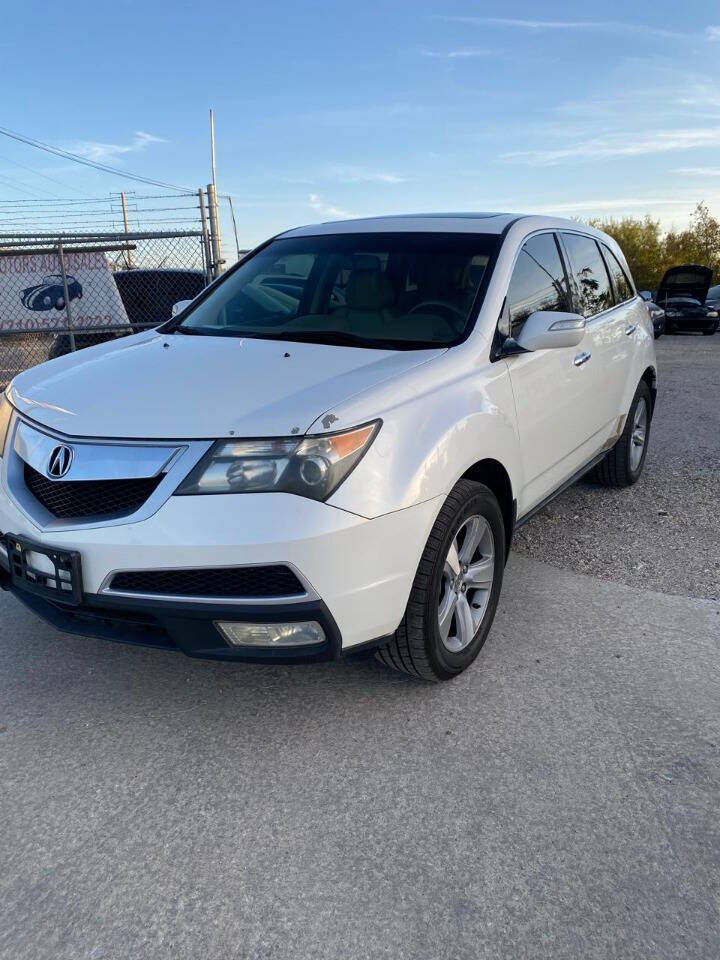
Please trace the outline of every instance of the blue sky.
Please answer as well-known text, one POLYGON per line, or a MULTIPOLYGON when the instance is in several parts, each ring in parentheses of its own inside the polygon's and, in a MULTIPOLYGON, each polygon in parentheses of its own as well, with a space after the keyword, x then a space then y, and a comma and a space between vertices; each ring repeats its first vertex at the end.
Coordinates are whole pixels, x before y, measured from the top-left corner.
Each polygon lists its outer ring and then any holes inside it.
MULTIPOLYGON (((150 177, 194 187, 208 182, 207 109, 215 107, 219 190, 234 196, 241 243, 249 245, 288 226, 339 216, 425 210, 489 209, 551 211, 570 216, 653 214, 666 225, 683 224, 696 201, 703 199, 720 214, 720 9, 713 3, 684 3, 681 18, 674 3, 610 2, 594 6, 567 3, 365 2, 216 2, 209 4, 123 0, 49 4, 32 1, 4 5, 0 57, 4 81, 0 125, 150 177)), ((0 198, 98 196, 133 185, 48 156, 0 137, 0 198)))

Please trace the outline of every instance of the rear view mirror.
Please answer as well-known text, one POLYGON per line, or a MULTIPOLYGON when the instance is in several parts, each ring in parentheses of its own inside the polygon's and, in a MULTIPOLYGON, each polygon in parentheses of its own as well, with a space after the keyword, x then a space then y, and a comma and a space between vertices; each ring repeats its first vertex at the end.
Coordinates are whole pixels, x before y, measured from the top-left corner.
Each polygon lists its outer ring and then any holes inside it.
POLYGON ((536 311, 529 316, 516 340, 519 346, 528 351, 534 351, 542 349, 577 346, 583 339, 585 332, 585 321, 583 317, 577 314, 566 312, 544 311, 536 311))
POLYGON ((193 300, 187 299, 186 300, 182 300, 175 303, 172 308, 172 316, 174 317, 185 309, 193 300))

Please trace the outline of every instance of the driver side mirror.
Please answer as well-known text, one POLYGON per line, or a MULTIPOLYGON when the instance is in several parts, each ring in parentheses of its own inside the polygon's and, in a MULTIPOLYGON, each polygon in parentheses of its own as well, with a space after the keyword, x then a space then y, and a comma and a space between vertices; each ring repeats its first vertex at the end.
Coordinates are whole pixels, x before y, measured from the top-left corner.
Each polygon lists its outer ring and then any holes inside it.
POLYGON ((530 351, 552 348, 564 348, 577 346, 582 340, 585 334, 586 323, 583 317, 575 313, 551 311, 536 311, 529 316, 517 338, 517 343, 523 350, 530 351))
POLYGON ((176 302, 173 306, 171 313, 172 317, 174 317, 185 309, 193 300, 187 299, 176 302))

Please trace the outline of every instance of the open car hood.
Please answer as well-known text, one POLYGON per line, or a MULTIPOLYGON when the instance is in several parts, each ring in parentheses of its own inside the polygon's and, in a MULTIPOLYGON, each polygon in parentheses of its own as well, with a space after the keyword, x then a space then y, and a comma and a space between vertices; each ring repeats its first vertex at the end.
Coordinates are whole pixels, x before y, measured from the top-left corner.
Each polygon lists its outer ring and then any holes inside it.
POLYGON ((687 296, 694 298, 702 304, 706 299, 712 281, 713 273, 712 269, 698 265, 688 264, 669 268, 664 275, 654 298, 657 303, 662 306, 668 298, 687 296))

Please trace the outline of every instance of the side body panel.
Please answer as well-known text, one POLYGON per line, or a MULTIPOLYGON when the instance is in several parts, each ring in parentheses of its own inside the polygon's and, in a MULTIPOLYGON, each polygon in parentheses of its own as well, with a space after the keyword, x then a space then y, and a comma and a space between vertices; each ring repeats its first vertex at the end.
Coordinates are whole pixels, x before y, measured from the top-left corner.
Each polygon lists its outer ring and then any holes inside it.
POLYGON ((603 391, 601 362, 594 359, 597 353, 596 332, 588 328, 583 341, 576 347, 545 350, 507 358, 516 405, 525 483, 517 493, 519 517, 535 506, 590 460, 606 441, 608 429, 605 412, 598 401, 603 391), (588 362, 576 366, 575 358, 584 352, 592 355, 588 362))
MULTIPOLYGON (((477 461, 487 458, 498 460, 508 473, 514 490, 523 489, 523 479, 513 397, 506 364, 489 362, 487 345, 467 342, 423 366, 422 375, 410 373, 399 382, 389 383, 373 391, 373 407, 383 422, 380 433, 361 463, 329 500, 332 505, 366 517, 374 517, 434 498, 446 496, 460 477, 477 461)), ((367 403, 360 394, 333 411, 335 429, 361 421, 367 410, 367 403)), ((316 422, 310 432, 315 432, 321 425, 316 422)))

